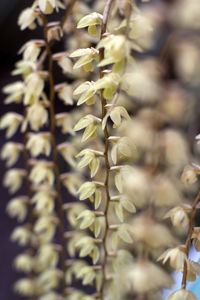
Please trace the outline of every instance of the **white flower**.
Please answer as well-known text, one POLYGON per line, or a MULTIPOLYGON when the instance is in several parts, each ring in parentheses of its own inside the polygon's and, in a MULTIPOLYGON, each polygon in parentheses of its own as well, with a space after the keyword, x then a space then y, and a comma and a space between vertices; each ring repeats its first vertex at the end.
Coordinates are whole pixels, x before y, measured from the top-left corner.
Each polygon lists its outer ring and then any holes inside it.
POLYGON ((49 188, 45 188, 47 189, 42 189, 37 192, 33 197, 31 200, 35 205, 35 207, 36 211, 40 212, 41 211, 45 211, 49 213, 53 212, 54 208, 54 196, 52 192, 49 188))
POLYGON ((18 25, 19 25, 21 30, 23 30, 27 28, 28 27, 30 29, 35 29, 36 25, 35 24, 35 20, 38 14, 38 13, 35 12, 33 8, 29 7, 31 8, 27 8, 22 11, 19 17, 18 21, 18 25))
POLYGON ((31 133, 29 136, 26 146, 26 147, 30 152, 32 157, 36 157, 41 154, 46 154, 44 155, 48 156, 50 155, 51 147, 50 140, 50 136, 47 134, 42 133, 34 134, 31 133))
POLYGON ((5 187, 7 187, 9 189, 9 193, 13 194, 14 193, 21 187, 23 179, 26 175, 26 171, 21 169, 12 169, 8 171, 7 171, 5 175, 3 183, 5 187))
POLYGON ((17 227, 13 230, 13 231, 11 235, 11 240, 15 242, 18 242, 20 246, 26 246, 29 242, 31 238, 31 236, 30 232, 28 228, 24 226, 19 226, 17 227))
POLYGON ((43 107, 43 105, 39 103, 36 103, 32 105, 27 109, 27 115, 24 122, 22 126, 22 131, 25 131, 27 127, 28 123, 30 123, 30 128, 36 131, 37 131, 43 126, 47 123, 48 119, 48 114, 47 110, 43 107))
POLYGON ((19 280, 15 283, 14 288, 14 290, 18 293, 24 296, 30 297, 33 296, 36 289, 35 282, 33 280, 25 278, 19 280))
POLYGON ((58 253, 53 245, 49 244, 45 244, 47 245, 42 245, 39 250, 39 254, 38 258, 39 262, 40 263, 48 268, 49 266, 54 267, 56 266, 59 258, 58 253))
POLYGON ((6 134, 6 138, 9 138, 13 136, 17 130, 19 126, 22 122, 23 121, 23 117, 20 115, 16 113, 8 112, 10 113, 7 113, 1 118, 0 123, 0 129, 4 129, 7 128, 6 134))
POLYGON ((77 192, 82 183, 82 181, 78 174, 72 173, 61 174, 61 179, 63 184, 69 191, 72 195, 77 195, 77 192))
POLYGON ((10 201, 9 202, 6 208, 7 212, 8 213, 10 217, 17 217, 18 222, 21 222, 25 220, 27 213, 27 206, 28 198, 24 196, 20 196, 20 197, 15 198, 10 201))
POLYGON ((34 167, 32 169, 30 173, 30 180, 35 184, 46 183, 52 186, 54 182, 54 174, 51 165, 50 167, 46 161, 38 161, 34 167))
POLYGON ((55 87, 57 92, 58 92, 58 97, 62 100, 65 105, 73 105, 73 95, 72 86, 64 84, 60 85, 55 87))
POLYGON ((20 103, 22 101, 22 97, 24 93, 24 83, 20 81, 18 81, 7 85, 3 88, 3 92, 6 94, 10 94, 11 95, 7 96, 4 102, 6 103, 4 104, 9 104, 13 102, 20 103))
POLYGON ((188 262, 188 260, 185 251, 185 246, 180 246, 178 247, 166 250, 161 256, 157 259, 158 261, 163 260, 163 264, 164 263, 169 259, 171 267, 175 269, 178 273, 179 272, 183 270, 184 262, 188 262))
POLYGON ((68 143, 64 143, 57 146, 57 148, 58 150, 65 160, 70 166, 75 167, 76 163, 74 159, 74 158, 76 154, 76 150, 74 146, 72 144, 68 143))
POLYGON ((22 271, 27 273, 31 272, 31 271, 33 267, 33 262, 34 264, 33 258, 29 255, 25 253, 23 254, 21 254, 16 257, 14 261, 14 265, 15 267, 18 271, 22 271))
POLYGON ((73 128, 73 121, 70 115, 71 114, 65 113, 61 113, 56 115, 56 125, 59 127, 61 127, 61 132, 64 134, 68 133, 72 135, 75 135, 73 128))
POLYGON ((31 72, 25 79, 25 88, 24 103, 25 105, 32 104, 38 102, 44 87, 44 81, 38 73, 34 72, 31 72))
POLYGON ((194 184, 197 180, 197 174, 199 174, 195 171, 194 167, 188 165, 188 166, 185 167, 181 176, 181 180, 185 186, 188 186, 194 184))
POLYGON ((38 3, 39 7, 43 13, 47 14, 51 14, 55 8, 58 12, 59 8, 60 8, 64 9, 66 7, 58 0, 39 0, 38 3))
POLYGON ((23 59, 24 61, 28 61, 35 62, 37 59, 39 55, 41 50, 40 48, 43 46, 44 46, 44 41, 40 40, 32 40, 28 42, 27 42, 23 45, 19 51, 19 54, 23 53, 23 59))
POLYGON ((166 215, 165 213, 164 219, 168 218, 170 217, 173 225, 179 227, 183 227, 183 228, 187 226, 189 222, 189 220, 188 216, 183 207, 174 207, 174 208, 170 210, 166 215))
POLYGON ((1 153, 1 159, 6 160, 7 160, 6 165, 8 167, 9 167, 15 164, 19 157, 20 153, 23 149, 23 145, 21 144, 11 142, 7 142, 3 147, 1 153))
POLYGON ((176 242, 175 238, 172 235, 168 228, 162 224, 160 224, 156 222, 150 217, 144 213, 144 214, 135 217, 131 223, 131 230, 133 237, 133 239, 144 244, 146 247, 155 248, 171 246, 175 244, 176 242))
POLYGON ((58 287, 60 276, 61 278, 62 274, 59 270, 55 269, 48 269, 41 273, 37 279, 40 289, 44 292, 42 293, 49 292, 50 289, 53 289, 58 287))

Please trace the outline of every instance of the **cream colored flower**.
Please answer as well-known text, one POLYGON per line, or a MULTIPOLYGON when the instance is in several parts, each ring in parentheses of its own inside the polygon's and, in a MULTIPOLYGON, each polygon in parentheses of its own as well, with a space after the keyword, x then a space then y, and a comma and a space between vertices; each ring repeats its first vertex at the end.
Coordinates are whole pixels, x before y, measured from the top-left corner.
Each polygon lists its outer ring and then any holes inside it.
POLYGON ((77 152, 75 148, 72 144, 68 143, 65 143, 58 145, 57 148, 60 153, 68 164, 73 167, 77 166, 76 165, 75 159, 74 158, 77 152))
POLYGON ((43 107, 43 105, 39 103, 36 103, 27 108, 27 115, 24 122, 22 127, 22 131, 25 131, 27 127, 28 123, 30 123, 30 128, 36 131, 37 131, 48 122, 48 114, 47 110, 43 107))
POLYGON ((200 251, 200 227, 194 227, 192 235, 192 240, 194 248, 195 246, 196 251, 200 251))
POLYGON ((35 194, 31 200, 32 203, 35 204, 35 210, 38 212, 45 211, 48 213, 52 213, 54 209, 55 205, 54 200, 55 195, 53 193, 49 188, 48 186, 46 189, 44 188, 35 193, 35 194))
POLYGON ((142 62, 135 64, 131 71, 129 71, 125 73, 122 79, 122 84, 121 86, 123 90, 127 92, 130 96, 134 96, 135 97, 141 102, 148 102, 153 103, 160 100, 161 95, 162 91, 162 85, 160 81, 159 75, 158 66, 155 62, 156 61, 149 60, 148 61, 142 62))
POLYGON ((152 185, 153 191, 153 196, 152 198, 155 205, 160 207, 167 206, 171 206, 178 205, 182 200, 183 195, 182 197, 181 191, 179 187, 179 182, 175 182, 178 181, 174 178, 169 178, 165 176, 163 174, 157 176, 153 178, 153 187, 152 185))
POLYGON ((155 37, 157 22, 156 17, 147 12, 149 11, 148 10, 144 11, 143 9, 143 11, 135 13, 131 16, 130 23, 130 28, 129 37, 132 39, 137 41, 137 45, 138 43, 142 48, 147 49, 151 48, 154 45, 155 37))
POLYGON ((53 185, 54 181, 54 175, 52 167, 48 165, 48 162, 44 161, 38 161, 35 166, 34 165, 30 173, 30 179, 33 183, 37 185, 37 184, 44 183, 48 184, 51 186, 53 185))
POLYGON ((23 226, 19 226, 17 227, 13 230, 13 231, 11 235, 11 241, 18 242, 19 245, 21 246, 25 246, 29 243, 31 238, 31 234, 28 228, 29 227, 23 226))
POLYGON ((77 27, 78 29, 88 27, 88 33, 93 36, 97 36, 98 34, 98 32, 97 25, 101 25, 102 23, 103 16, 101 14, 94 12, 90 14, 85 16, 78 21, 77 27))
POLYGON ((73 68, 76 69, 82 67, 86 72, 93 71, 93 68, 92 61, 96 59, 96 60, 98 59, 99 51, 94 48, 87 48, 83 49, 79 49, 70 54, 70 57, 75 58, 79 58, 77 62, 74 64, 73 68))
POLYGON ((58 97, 62 100, 65 105, 73 105, 73 90, 71 85, 63 84, 60 85, 56 86, 55 85, 55 89, 58 94, 58 97))
POLYGON ((185 246, 180 246, 178 247, 169 249, 164 252, 158 259, 158 261, 163 260, 163 263, 167 263, 165 262, 169 259, 171 267, 175 269, 178 273, 179 272, 183 270, 184 262, 188 262, 188 260, 185 251, 185 246))
POLYGON ((72 135, 75 135, 75 133, 73 129, 73 121, 70 115, 71 114, 65 113, 61 113, 56 115, 56 125, 61 128, 62 133, 64 134, 68 133, 72 135))
POLYGON ((40 274, 38 278, 37 277, 37 282, 39 286, 39 289, 43 292, 40 294, 43 294, 50 291, 50 290, 58 287, 60 279, 62 275, 62 273, 60 270, 56 269, 48 269, 46 270, 40 274))
POLYGON ((29 297, 33 296, 36 289, 35 281, 31 279, 25 278, 19 280, 15 283, 14 288, 15 292, 24 296, 29 297))
POLYGON ((23 149, 23 145, 18 143, 8 142, 3 147, 1 151, 1 159, 6 160, 7 160, 6 165, 8 167, 9 167, 15 164, 17 161, 19 157, 20 153, 23 149))
POLYGON ((30 133, 29 136, 26 146, 26 147, 30 152, 32 157, 36 157, 41 154, 43 154, 47 156, 49 156, 51 151, 50 135, 48 134, 42 133, 34 134, 30 133))
POLYGON ((145 214, 142 214, 142 215, 135 217, 131 223, 131 231, 133 238, 133 239, 146 245, 146 247, 153 248, 167 247, 167 246, 176 244, 176 240, 172 235, 168 228, 165 226, 154 221, 152 218, 145 214))
POLYGON ((171 294, 167 299, 168 300, 198 300, 198 299, 195 294, 194 294, 190 291, 183 289, 176 291, 171 294))
POLYGON ((73 67, 71 59, 69 59, 68 53, 64 52, 60 52, 62 53, 57 53, 53 55, 53 59, 57 61, 59 66, 60 66, 64 74, 67 73, 72 73, 73 69, 73 67))
MULTIPOLYGON (((13 75, 22 75, 23 79, 24 78, 26 77, 36 69, 36 64, 30 61, 27 61, 22 60, 18 61, 15 65, 15 69, 10 73, 13 75)), ((23 87, 23 95, 25 92, 25 84, 23 87)))
POLYGON ((38 73, 34 72, 31 72, 25 79, 25 87, 24 104, 27 105, 33 104, 38 102, 41 95, 43 91, 44 85, 44 81, 38 73))
POLYGON ((161 135, 159 137, 159 141, 161 148, 161 150, 164 156, 162 162, 168 166, 168 168, 170 168, 175 171, 177 171, 182 170, 184 166, 188 164, 190 157, 188 145, 183 135, 179 132, 175 130, 171 129, 166 129, 168 130, 163 131, 161 135), (180 151, 181 148, 181 153, 180 151))
POLYGON ((7 128, 6 134, 6 138, 9 138, 13 136, 17 130, 19 126, 22 122, 23 121, 23 117, 20 115, 16 113, 8 112, 10 113, 7 113, 1 118, 0 123, 0 129, 5 129, 7 128))
POLYGON ((49 230, 49 229, 53 228, 54 232, 56 228, 56 220, 54 216, 49 214, 47 215, 43 215, 39 217, 36 221, 34 225, 34 231, 36 234, 40 234, 40 233, 45 235, 49 230))
POLYGON ((38 258, 39 262, 47 268, 51 267, 55 267, 57 264, 59 257, 58 253, 55 248, 52 244, 45 244, 47 245, 42 245, 39 250, 39 254, 38 258))
POLYGON ((8 206, 7 204, 6 210, 10 217, 17 217, 18 222, 20 222, 24 221, 27 215, 27 209, 28 197, 22 196, 15 198, 9 201, 8 206))
POLYGON ((38 0, 38 3, 39 7, 43 13, 47 14, 51 14, 55 8, 57 12, 59 9, 60 8, 64 9, 65 7, 63 3, 61 1, 57 0, 38 0))
POLYGON ((199 30, 200 26, 200 11, 199 13, 200 8, 200 4, 198 0, 176 0, 171 11, 171 18, 174 23, 186 29, 199 30))
POLYGON ((23 179, 26 175, 26 171, 21 169, 11 169, 6 172, 3 182, 4 186, 8 188, 9 189, 9 193, 13 194, 14 193, 22 186, 23 179))
POLYGON ((24 92, 24 83, 22 81, 18 81, 7 85, 3 88, 3 92, 6 94, 11 94, 4 99, 5 104, 9 104, 15 102, 15 103, 19 103, 23 100, 22 99, 24 92))
POLYGON ((74 173, 67 173, 62 175, 61 174, 61 179, 63 184, 69 191, 72 195, 77 195, 78 190, 80 187, 82 183, 82 181, 79 175, 74 173))
POLYGON ((32 41, 27 42, 23 45, 19 51, 20 54, 23 53, 23 59, 24 61, 28 61, 35 62, 37 59, 40 53, 41 49, 41 47, 45 45, 44 41, 42 40, 30 40, 32 41))
MULTIPOLYGON (((188 260, 187 267, 187 281, 191 281, 192 282, 196 280, 196 276, 200 276, 200 266, 197 262, 190 260, 188 260)), ((182 271, 183 273, 183 270, 182 271)))
POLYGON ((159 267, 152 263, 148 261, 144 261, 140 260, 128 268, 127 273, 125 276, 127 276, 127 281, 129 285, 129 289, 133 290, 138 293, 147 293, 151 291, 155 291, 161 288, 168 288, 172 285, 173 281, 170 276, 166 273, 159 267))
POLYGON ((194 168, 195 167, 193 167, 189 165, 185 167, 181 176, 181 180, 185 186, 188 186, 194 184, 196 181, 197 183, 197 173, 194 168))
POLYGON ((189 223, 189 219, 187 214, 184 208, 179 206, 177 207, 175 207, 169 211, 169 212, 165 214, 164 219, 169 218, 171 218, 171 221, 174 226, 181 227, 185 228, 188 224, 189 223))
POLYGON ((35 21, 37 17, 38 14, 39 13, 34 11, 34 8, 30 7, 23 10, 20 15, 18 21, 18 25, 19 25, 21 30, 23 30, 27 28, 28 27, 30 29, 35 29, 36 25, 35 26, 35 21))
POLYGON ((34 263, 34 260, 32 256, 25 253, 18 255, 15 259, 14 261, 14 265, 17 270, 18 271, 22 271, 28 273, 30 273, 32 271, 34 263))
POLYGON ((126 194, 132 198, 133 202, 136 206, 137 207, 141 208, 142 207, 147 203, 148 203, 150 192, 151 191, 149 183, 149 179, 145 171, 140 168, 136 167, 133 168, 129 166, 124 166, 121 170, 123 189, 126 194))

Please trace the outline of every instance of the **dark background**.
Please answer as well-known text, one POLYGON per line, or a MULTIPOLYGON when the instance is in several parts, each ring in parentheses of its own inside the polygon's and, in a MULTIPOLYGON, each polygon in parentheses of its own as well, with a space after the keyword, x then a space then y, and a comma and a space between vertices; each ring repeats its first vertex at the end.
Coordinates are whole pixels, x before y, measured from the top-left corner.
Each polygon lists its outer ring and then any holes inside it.
MULTIPOLYGON (((12 0, 0 0, 0 30, 1 34, 0 51, 0 103, 1 101, 0 110, 1 117, 6 111, 15 111, 20 113, 21 108, 19 106, 11 105, 3 105, 4 96, 2 93, 2 87, 17 79, 13 77, 10 74, 14 67, 14 63, 18 60, 17 53, 20 47, 32 36, 32 32, 27 31, 20 31, 17 22, 18 17, 22 9, 30 4, 30 1, 12 0)), ((16 279, 22 276, 22 274, 17 274, 12 265, 13 258, 22 251, 16 244, 10 241, 10 235, 16 224, 16 220, 9 218, 5 211, 7 203, 10 198, 6 189, 2 185, 2 180, 5 173, 5 166, 4 162, 0 161, 0 238, 0 300, 16 300, 25 299, 12 292, 12 286, 16 279)), ((0 131, 0 149, 5 142, 4 131, 0 131)), ((20 137, 16 136, 13 138, 17 139, 20 137)))

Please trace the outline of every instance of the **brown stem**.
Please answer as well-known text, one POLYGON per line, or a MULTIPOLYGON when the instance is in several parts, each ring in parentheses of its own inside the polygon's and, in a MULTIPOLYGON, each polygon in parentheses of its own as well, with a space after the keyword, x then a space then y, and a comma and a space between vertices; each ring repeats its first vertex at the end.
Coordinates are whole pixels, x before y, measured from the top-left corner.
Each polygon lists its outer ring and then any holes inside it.
POLYGON ((56 123, 55 114, 55 107, 54 109, 55 101, 54 81, 53 74, 53 61, 51 47, 49 43, 48 44, 47 33, 48 30, 47 25, 47 19, 46 17, 43 13, 42 15, 44 30, 44 36, 46 44, 46 48, 48 59, 49 82, 49 90, 50 112, 50 126, 52 146, 52 152, 54 165, 55 179, 57 195, 59 226, 60 236, 62 248, 61 255, 61 267, 63 272, 62 285, 63 295, 65 294, 66 286, 65 278, 66 266, 66 260, 67 256, 66 249, 65 230, 64 225, 64 216, 63 203, 61 193, 61 187, 60 174, 58 166, 58 155, 55 134, 56 123))
MULTIPOLYGON (((196 207, 200 200, 200 191, 199 191, 193 203, 190 216, 190 220, 188 232, 186 241, 185 245, 186 249, 186 254, 188 258, 189 252, 189 250, 191 242, 192 232, 193 232, 194 220, 196 209, 196 207)), ((187 272, 187 263, 185 260, 183 270, 182 285, 182 289, 184 289, 186 288, 187 272)))
MULTIPOLYGON (((77 0, 72 0, 60 24, 61 29, 63 29, 64 25, 68 18, 77 0)), ((41 55, 37 65, 37 69, 40 69, 40 67, 46 58, 47 54, 47 50, 45 49, 41 55)), ((49 44, 50 49, 53 45, 54 45, 55 41, 56 40, 52 40, 49 44)))
MULTIPOLYGON (((106 244, 107 237, 109 229, 108 212, 109 204, 110 200, 109 185, 109 176, 110 166, 108 154, 109 140, 108 141, 109 136, 108 132, 107 125, 106 125, 103 132, 104 132, 104 144, 105 146, 104 151, 104 155, 106 171, 106 175, 104 183, 105 187, 106 197, 106 201, 104 213, 105 215, 105 231, 104 235, 103 240, 104 258, 102 264, 102 283, 100 291, 101 299, 103 300, 104 298, 104 292, 106 281, 106 267, 108 255, 108 250, 106 244)), ((107 0, 103 15, 103 19, 101 33, 101 40, 106 31, 107 23, 110 10, 113 0, 107 0)), ((103 90, 101 90, 101 96, 102 116, 102 120, 106 115, 106 111, 105 104, 106 106, 106 101, 103 95, 103 90)), ((101 61, 104 57, 104 52, 103 47, 100 51, 100 59, 101 61)), ((104 74, 104 72, 103 74, 104 68, 100 68, 100 78, 103 78, 104 74)))

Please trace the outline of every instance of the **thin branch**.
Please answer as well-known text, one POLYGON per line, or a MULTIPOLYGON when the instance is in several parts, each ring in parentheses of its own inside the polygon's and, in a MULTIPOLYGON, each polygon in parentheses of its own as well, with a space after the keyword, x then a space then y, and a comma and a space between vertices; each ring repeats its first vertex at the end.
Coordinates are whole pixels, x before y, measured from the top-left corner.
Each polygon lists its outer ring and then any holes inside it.
MULTIPOLYGON (((60 24, 60 28, 63 30, 65 24, 75 4, 77 0, 72 0, 60 24)), ((47 50, 45 49, 41 55, 39 61, 37 65, 37 69, 40 69, 40 67, 43 63, 47 56, 47 50)), ((53 40, 49 43, 49 47, 52 48, 55 43, 55 40, 53 40)))
MULTIPOLYGON (((106 243, 109 229, 108 212, 110 199, 109 186, 109 173, 110 167, 108 151, 109 145, 109 139, 108 141, 109 136, 107 126, 106 124, 105 127, 103 131, 104 133, 104 142, 105 144, 104 153, 106 172, 106 176, 104 184, 105 185, 106 199, 106 203, 104 212, 105 216, 105 231, 104 235, 103 240, 104 258, 102 264, 102 283, 100 291, 101 299, 103 300, 104 298, 104 292, 106 281, 106 267, 108 255, 108 251, 106 243)), ((101 33, 101 39, 102 39, 106 31, 108 19, 109 14, 113 0, 107 0, 103 15, 103 19, 101 33)), ((105 104, 106 106, 106 101, 103 95, 103 90, 101 90, 101 96, 102 116, 102 120, 106 115, 106 111, 105 104)), ((101 49, 100 50, 100 59, 101 61, 104 57, 104 52, 103 48, 101 49)), ((103 74, 104 68, 100 68, 100 78, 103 78, 104 74, 104 72, 103 74)))
MULTIPOLYGON (((193 231, 194 224, 194 220, 196 209, 197 206, 200 201, 200 190, 196 197, 193 203, 191 212, 190 216, 190 220, 188 232, 186 241, 185 245, 186 249, 186 254, 188 258, 190 245, 191 243, 191 239, 193 231)), ((184 265, 183 271, 182 284, 182 289, 184 289, 186 288, 187 272, 187 263, 185 260, 184 265)))
POLYGON ((55 103, 55 93, 54 89, 53 66, 53 61, 51 49, 49 42, 48 44, 47 33, 48 30, 47 25, 47 19, 45 15, 42 15, 44 30, 44 34, 46 45, 46 49, 48 57, 49 84, 49 90, 50 112, 50 126, 51 134, 53 159, 54 165, 55 177, 57 196, 58 209, 59 225, 60 236, 62 248, 61 255, 61 265, 63 273, 62 284, 63 295, 65 294, 66 286, 65 278, 66 264, 67 255, 66 250, 65 230, 64 225, 64 216, 63 203, 61 193, 61 185, 60 174, 58 166, 58 155, 55 134, 56 123, 55 114, 55 107, 54 109, 55 103))

